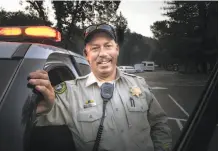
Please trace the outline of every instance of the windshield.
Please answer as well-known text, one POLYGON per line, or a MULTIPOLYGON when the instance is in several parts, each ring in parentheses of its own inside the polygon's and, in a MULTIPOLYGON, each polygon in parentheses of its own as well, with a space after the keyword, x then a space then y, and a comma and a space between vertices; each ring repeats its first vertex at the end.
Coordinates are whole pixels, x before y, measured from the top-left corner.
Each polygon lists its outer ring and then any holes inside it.
POLYGON ((147 66, 154 66, 154 64, 147 64, 147 66))

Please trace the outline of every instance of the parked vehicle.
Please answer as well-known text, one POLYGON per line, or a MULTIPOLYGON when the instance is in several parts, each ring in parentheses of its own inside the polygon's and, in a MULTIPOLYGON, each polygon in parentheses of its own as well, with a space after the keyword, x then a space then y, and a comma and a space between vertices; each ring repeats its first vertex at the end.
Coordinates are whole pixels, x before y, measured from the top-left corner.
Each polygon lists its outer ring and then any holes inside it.
POLYGON ((138 72, 144 72, 144 64, 135 64, 134 67, 137 73, 138 72))
POLYGON ((0 68, 1 72, 0 85, 0 139, 0 151, 50 151, 54 150, 73 151, 75 150, 71 132, 67 125, 53 125, 40 127, 36 126, 36 108, 37 104, 41 98, 41 95, 28 86, 28 80, 27 80, 29 73, 39 69, 43 69, 47 71, 49 76, 50 81, 53 87, 54 86, 68 80, 72 80, 90 73, 90 67, 85 57, 65 49, 63 49, 49 44, 52 43, 59 43, 56 41, 60 41, 58 31, 52 28, 43 26, 37 27, 30 26, 20 27, 0 27, 0 68))
POLYGON ((134 67, 132 66, 120 66, 119 69, 124 72, 129 73, 136 73, 136 71, 134 67))
POLYGON ((142 61, 142 63, 144 66, 144 70, 147 71, 154 71, 155 69, 155 63, 152 61, 142 61))
POLYGON ((170 71, 178 71, 179 69, 179 65, 177 64, 170 64, 167 66, 167 70, 170 71))

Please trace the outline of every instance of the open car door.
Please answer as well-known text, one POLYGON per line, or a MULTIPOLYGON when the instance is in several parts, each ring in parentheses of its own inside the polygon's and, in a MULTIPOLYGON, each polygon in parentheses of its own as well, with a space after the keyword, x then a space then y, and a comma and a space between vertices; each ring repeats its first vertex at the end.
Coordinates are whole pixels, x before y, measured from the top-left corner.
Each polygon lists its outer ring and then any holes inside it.
POLYGON ((204 91, 195 109, 187 122, 185 127, 182 132, 181 136, 173 149, 173 151, 217 151, 218 149, 218 95, 218 65, 216 64, 209 78, 204 91))

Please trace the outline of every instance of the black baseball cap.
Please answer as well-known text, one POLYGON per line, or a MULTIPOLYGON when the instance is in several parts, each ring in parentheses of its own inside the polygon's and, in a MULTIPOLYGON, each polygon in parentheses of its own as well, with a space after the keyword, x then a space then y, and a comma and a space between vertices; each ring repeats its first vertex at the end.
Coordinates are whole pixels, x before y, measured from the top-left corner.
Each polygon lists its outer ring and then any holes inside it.
POLYGON ((108 24, 96 24, 98 25, 93 25, 89 26, 85 29, 84 36, 84 40, 85 44, 89 42, 95 34, 100 32, 104 32, 110 36, 111 38, 115 40, 115 42, 117 42, 117 38, 116 33, 113 27, 108 24))

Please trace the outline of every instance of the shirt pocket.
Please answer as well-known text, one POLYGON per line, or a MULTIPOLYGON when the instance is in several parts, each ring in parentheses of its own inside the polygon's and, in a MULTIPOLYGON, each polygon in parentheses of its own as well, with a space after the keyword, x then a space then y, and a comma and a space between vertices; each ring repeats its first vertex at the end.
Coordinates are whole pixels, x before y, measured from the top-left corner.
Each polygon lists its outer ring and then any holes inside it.
MULTIPOLYGON (((95 141, 96 137, 100 122, 102 115, 102 111, 98 109, 95 107, 91 107, 81 111, 79 111, 77 115, 77 119, 79 126, 79 131, 81 134, 82 139, 86 142, 95 141)), ((106 113, 105 116, 106 118, 106 113)))
POLYGON ((128 111, 128 115, 127 115, 131 125, 139 130, 143 130, 148 128, 150 127, 149 125, 148 118, 147 113, 148 115, 148 106, 146 102, 146 98, 140 98, 132 97, 133 101, 132 99, 132 103, 130 99, 127 103, 126 103, 128 111))

